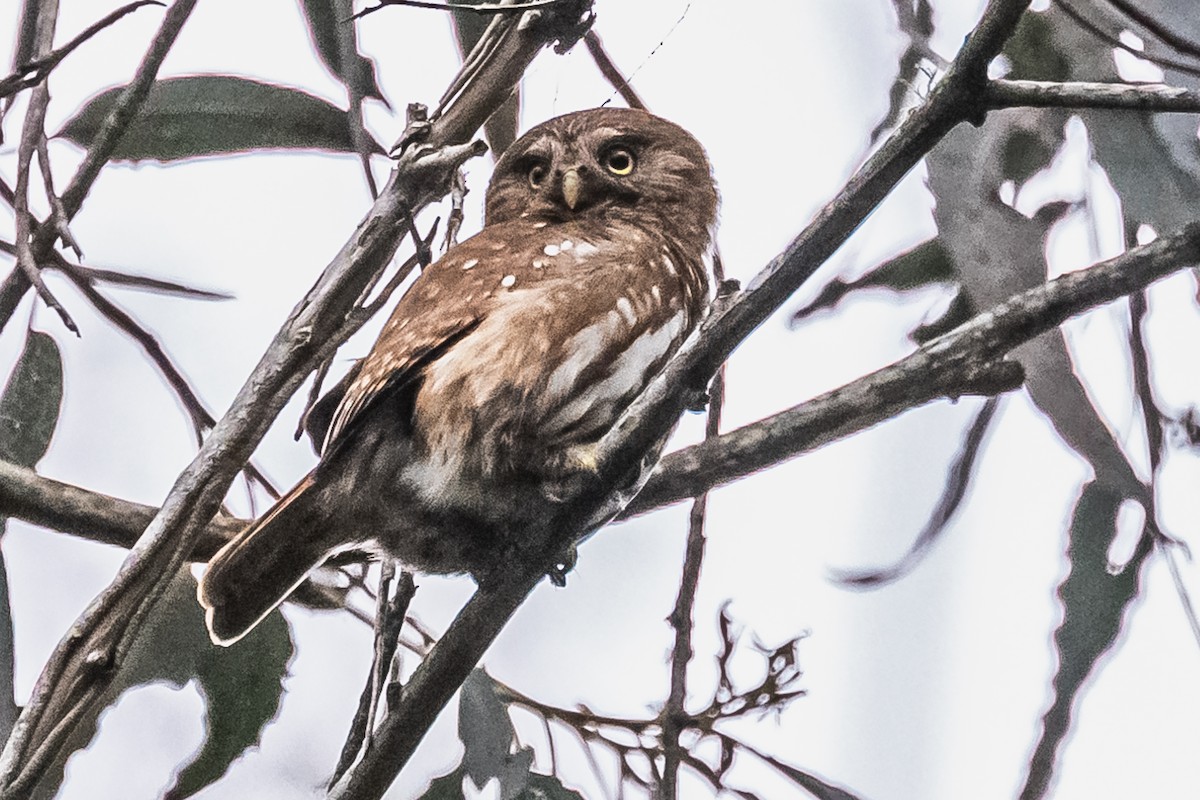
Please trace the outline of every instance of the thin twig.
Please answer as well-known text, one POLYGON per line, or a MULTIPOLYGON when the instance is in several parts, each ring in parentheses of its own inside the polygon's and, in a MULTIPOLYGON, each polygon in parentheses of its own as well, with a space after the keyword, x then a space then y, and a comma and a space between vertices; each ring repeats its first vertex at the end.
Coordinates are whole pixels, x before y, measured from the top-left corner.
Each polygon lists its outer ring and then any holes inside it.
POLYGON ((61 201, 55 190, 46 137, 44 133, 38 137, 36 144, 39 166, 43 179, 44 192, 51 209, 49 220, 45 223, 53 226, 64 245, 72 249, 78 258, 83 258, 82 250, 70 230, 66 213, 61 201))
POLYGON ((587 32, 583 38, 584 43, 601 73, 629 107, 644 110, 648 110, 646 106, 628 81, 617 67, 605 49, 602 40, 593 28, 587 32))
MULTIPOLYGON (((89 301, 95 309, 115 327, 123 332, 138 344, 157 368, 183 406, 192 424, 195 437, 198 445, 202 443, 205 434, 215 426, 216 420, 156 337, 128 313, 100 293, 85 275, 76 271, 75 267, 56 253, 53 254, 56 265, 89 301)), ((281 493, 257 466, 248 462, 244 470, 247 476, 259 484, 275 499, 280 499, 281 493)))
MULTIPOLYGON (((373 153, 373 139, 368 134, 365 127, 363 111, 365 97, 357 80, 342 80, 349 99, 347 115, 352 141, 355 150, 358 154, 370 195, 373 200, 378 197, 378 189, 370 160, 373 153)), ((358 49, 357 34, 357 26, 353 20, 336 25, 338 53, 343 72, 349 65, 356 64, 361 57, 358 49)), ((348 0, 343 7, 352 9, 352 0, 348 0)))
POLYGON ((0 79, 0 99, 5 98, 44 81, 55 67, 80 45, 105 28, 110 26, 129 13, 145 5, 166 5, 158 0, 138 0, 115 10, 87 28, 65 45, 57 49, 18 67, 12 74, 0 79))
POLYGON ((352 16, 351 19, 358 19, 390 6, 399 6, 448 11, 465 11, 480 14, 501 14, 549 7, 563 2, 566 0, 524 0, 507 4, 455 4, 422 0, 380 0, 378 5, 366 8, 352 16))
MULTIPOLYGON (((78 336, 80 331, 71 316, 47 287, 41 275, 33 240, 34 221, 29 205, 29 195, 33 158, 38 149, 38 143, 45 139, 44 124, 49 98, 48 87, 42 82, 34 91, 25 115, 18 151, 18 169, 14 198, 16 261, 19 269, 13 271, 12 276, 23 275, 28 285, 33 287, 46 305, 57 313, 65 326, 78 336)), ((34 51, 39 57, 50 50, 58 14, 58 0, 50 0, 39 7, 36 25, 34 51)))
MULTIPOLYGON (((688 719, 686 709, 688 664, 694 655, 692 641, 695 601, 706 545, 705 527, 708 492, 694 498, 689 515, 689 522, 683 569, 677 598, 669 619, 675 635, 670 662, 670 683, 668 697, 662 712, 662 739, 664 758, 659 800, 675 800, 678 793, 678 772, 681 756, 680 735, 688 719)), ((710 385, 705 440, 714 438, 720 434, 720 423, 725 394, 725 369, 723 365, 710 385)), ((722 283, 724 274, 719 255, 714 255, 715 279, 722 283)))
POLYGON ((898 561, 887 567, 864 570, 831 569, 831 579, 849 587, 861 589, 876 588, 894 581, 907 574, 921 562, 933 544, 938 540, 965 497, 984 439, 1000 403, 999 397, 989 397, 969 425, 956 454, 947 472, 947 478, 941 494, 929 518, 907 552, 898 561))
MULTIPOLYGON (((78 212, 83 201, 118 142, 144 102, 156 77, 158 70, 195 5, 197 0, 176 0, 167 12, 156 36, 129 85, 123 90, 102 125, 67 188, 61 196, 63 208, 69 221, 78 212)), ((32 283, 23 271, 14 269, 0 286, 0 330, 1 332, 32 283)), ((55 233, 53 227, 43 227, 36 236, 32 248, 34 255, 40 257, 51 247, 55 233)))

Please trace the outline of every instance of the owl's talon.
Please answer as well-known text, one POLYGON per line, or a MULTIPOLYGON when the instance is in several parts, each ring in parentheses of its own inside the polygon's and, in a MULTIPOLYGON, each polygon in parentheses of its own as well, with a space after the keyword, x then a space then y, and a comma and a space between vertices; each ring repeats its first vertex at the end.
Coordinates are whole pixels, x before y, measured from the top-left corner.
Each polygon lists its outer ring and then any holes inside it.
POLYGON ((691 392, 686 405, 686 410, 691 412, 698 413, 706 411, 712 398, 708 391, 702 389, 700 390, 694 390, 691 392))
POLYGON ((547 576, 553 585, 559 588, 565 587, 567 574, 572 571, 577 562, 577 548, 572 543, 564 552, 558 562, 553 565, 547 572, 547 576))

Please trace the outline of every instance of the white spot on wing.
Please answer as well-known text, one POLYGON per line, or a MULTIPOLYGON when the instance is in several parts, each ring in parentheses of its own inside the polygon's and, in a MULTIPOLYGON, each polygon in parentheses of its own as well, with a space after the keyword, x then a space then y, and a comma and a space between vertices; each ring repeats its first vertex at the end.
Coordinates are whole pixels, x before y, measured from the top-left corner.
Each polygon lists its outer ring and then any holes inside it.
POLYGON ((617 299, 616 306, 617 310, 624 319, 627 324, 632 327, 637 321, 637 316, 628 297, 623 296, 617 299))
POLYGON ((500 281, 501 285, 505 288, 510 288, 514 286, 516 282, 516 276, 511 274, 506 276, 500 281))
POLYGON ((472 258, 462 264, 462 268, 464 271, 469 270, 476 266, 479 262, 479 259, 472 258))
POLYGON ((573 240, 566 239, 559 246, 560 251, 566 251, 571 250, 574 246, 573 240))
POLYGON ((548 256, 553 257, 559 255, 560 250, 559 245, 549 244, 544 247, 543 252, 548 256))
POLYGON ((532 263, 533 268, 540 269, 544 268, 546 264, 543 260, 539 259, 535 259, 532 263))
POLYGON ((669 273, 674 276, 679 275, 674 264, 670 257, 664 254, 662 258, 663 264, 666 268, 669 273))
POLYGON ((660 289, 658 285, 653 285, 651 288, 651 293, 655 302, 656 303, 661 304, 662 300, 661 293, 660 289))

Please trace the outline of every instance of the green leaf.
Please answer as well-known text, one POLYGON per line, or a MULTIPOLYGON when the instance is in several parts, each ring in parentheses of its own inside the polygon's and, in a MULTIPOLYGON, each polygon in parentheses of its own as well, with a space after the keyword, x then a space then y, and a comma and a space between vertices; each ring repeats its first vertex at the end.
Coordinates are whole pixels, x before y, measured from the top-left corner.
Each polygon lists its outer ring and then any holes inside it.
POLYGON ((357 46, 356 23, 350 19, 354 12, 352 0, 300 0, 311 38, 321 59, 329 70, 346 86, 362 96, 387 102, 377 82, 375 62, 360 53, 357 46), (349 64, 344 65, 339 39, 344 33, 352 37, 352 47, 348 48, 355 55, 349 64))
POLYGON ((482 669, 476 668, 469 675, 461 688, 458 719, 459 737, 464 745, 463 767, 475 784, 481 787, 494 777, 499 777, 503 782, 512 757, 510 754, 515 741, 515 732, 505 704, 496 693, 494 681, 482 669))
MULTIPOLYGON (((516 138, 519 123, 520 89, 519 84, 513 94, 489 117, 484 126, 486 138, 493 157, 497 160, 516 138)), ((481 38, 493 17, 468 11, 452 11, 452 18, 457 39, 464 60, 481 38)), ((492 0, 450 0, 454 5, 473 5, 492 0)))
MULTIPOLYGON (((282 697, 282 681, 294 651, 287 623, 279 612, 275 610, 244 638, 229 648, 216 647, 210 643, 202 650, 195 677, 207 704, 207 735, 202 749, 178 775, 172 789, 164 796, 164 800, 177 800, 188 797, 221 778, 235 759, 258 741, 262 730, 277 714, 282 697)), ((188 599, 195 607, 194 590, 188 599)))
POLYGON ((1116 529, 1116 518, 1123 494, 1093 480, 1085 486, 1076 505, 1070 530, 1067 554, 1070 571, 1057 590, 1065 612, 1062 623, 1054 635, 1054 646, 1060 663, 1053 680, 1054 702, 1043 718, 1043 730, 1032 757, 1021 800, 1034 800, 1045 796, 1052 780, 1057 752, 1070 730, 1072 709, 1087 679, 1094 671, 1100 658, 1112 647, 1120 633, 1125 611, 1138 592, 1141 565, 1152 550, 1151 537, 1144 533, 1132 559, 1118 575, 1108 570, 1108 550, 1116 529))
POLYGON ((955 264, 941 239, 933 238, 881 264, 858 279, 848 282, 836 279, 825 286, 813 301, 794 312, 792 320, 793 324, 820 310, 833 307, 849 294, 862 289, 873 288, 886 288, 903 291, 937 283, 946 283, 956 280, 955 264))
MULTIPOLYGON (((564 786, 557 776, 530 773, 527 785, 513 800, 584 800, 583 795, 564 786)), ((463 800, 462 782, 466 774, 464 768, 461 766, 450 774, 434 779, 425 793, 420 796, 419 800, 463 800)))
POLYGON ((1014 33, 1006 43, 1003 51, 1011 65, 1010 78, 1050 81, 1069 81, 1071 72, 1070 60, 1059 45, 1053 27, 1046 14, 1031 12, 1023 14, 1014 33))
MULTIPOLYGON (((112 160, 154 160, 166 162, 202 156, 224 155, 260 149, 309 149, 356 153, 346 112, 330 103, 299 90, 231 76, 205 75, 167 79, 155 82, 144 105, 116 147, 112 160)), ((58 134, 85 148, 92 143, 123 87, 115 88, 94 97, 58 134)), ((378 142, 372 142, 372 152, 384 152, 378 142)))
POLYGON ((196 583, 187 567, 182 569, 147 618, 143 631, 135 640, 123 666, 100 703, 95 703, 84 718, 77 720, 62 758, 51 766, 39 786, 40 796, 51 797, 62 780, 66 756, 87 746, 95 736, 99 716, 129 689, 149 683, 162 682, 181 688, 194 679, 207 703, 207 729, 204 743, 176 777, 175 784, 163 797, 172 800, 188 797, 221 778, 235 758, 257 742, 264 726, 275 716, 282 698, 282 680, 294 650, 285 620, 276 610, 249 634, 230 648, 217 647, 210 642, 196 596, 196 583))
POLYGON ((63 395, 63 374, 61 358, 55 341, 46 333, 31 331, 28 336, 23 353, 11 376, 0 400, 0 458, 30 468, 34 467, 48 449, 59 414, 63 395))
MULTIPOLYGON (((196 585, 189 573, 177 582, 163 602, 168 610, 170 631, 159 630, 159 636, 180 648, 183 657, 176 660, 189 672, 184 678, 194 678, 207 703, 207 731, 203 747, 180 772, 163 800, 182 800, 220 779, 238 756, 257 743, 262 730, 278 712, 283 692, 282 681, 294 650, 287 624, 277 609, 242 639, 230 647, 217 647, 209 640, 200 607, 195 598, 196 585)), ((169 681, 174 671, 177 684, 179 674, 169 665, 163 674, 169 681)))

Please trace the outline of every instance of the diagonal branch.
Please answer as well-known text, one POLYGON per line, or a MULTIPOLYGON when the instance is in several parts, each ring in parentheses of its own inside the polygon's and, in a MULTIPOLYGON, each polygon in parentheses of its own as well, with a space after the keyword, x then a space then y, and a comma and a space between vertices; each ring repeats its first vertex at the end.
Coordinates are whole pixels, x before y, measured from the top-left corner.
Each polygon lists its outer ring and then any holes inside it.
MULTIPOLYGON (((481 143, 466 144, 542 48, 577 29, 579 17, 562 19, 555 10, 505 17, 514 28, 509 45, 492 69, 481 72, 429 126, 423 142, 405 148, 386 186, 362 222, 295 309, 197 455, 176 481, 162 508, 139 539, 113 583, 88 608, 50 658, 3 754, 0 797, 10 800, 26 796, 65 741, 76 719, 103 696, 152 605, 202 536, 232 481, 285 403, 322 359, 340 344, 345 319, 373 276, 391 260, 402 238, 403 220, 447 192, 452 174, 468 159, 481 153, 481 143)), ((63 202, 70 211, 86 192, 67 190, 63 202)), ((578 3, 562 3, 563 7, 579 13, 578 3)))
MULTIPOLYGON (((626 518, 672 504, 791 459, 868 428, 905 411, 943 397, 961 395, 974 386, 963 377, 985 373, 1015 347, 1089 309, 1141 289, 1159 279, 1200 262, 1200 222, 1091 268, 1067 275, 1019 295, 983 313, 898 362, 788 410, 665 456, 640 494, 620 516, 626 518)), ((102 542, 131 547, 155 509, 53 481, 26 469, 0 462, 0 513, 102 542)), ((205 559, 222 539, 225 525, 220 517, 198 543, 193 557, 205 559)), ((236 521, 230 529, 239 530, 247 521, 236 521)))
POLYGON ((1011 349, 1088 308, 1120 298, 1180 269, 1200 263, 1200 223, 1193 223, 1180 231, 1088 269, 1066 275, 1014 297, 925 345, 904 359, 845 386, 783 412, 665 457, 643 491, 623 512, 627 517, 691 497, 698 493, 820 447, 900 413, 942 397, 978 392, 967 379, 995 366, 1011 349))
POLYGON ((962 120, 982 121, 985 112, 978 102, 987 80, 986 68, 1008 38, 1028 5, 1028 0, 991 0, 977 26, 925 106, 917 109, 793 243, 756 278, 749 291, 716 309, 703 325, 700 335, 672 362, 598 445, 595 483, 589 496, 526 533, 531 554, 524 562, 506 558, 482 584, 407 683, 401 702, 380 724, 375 746, 329 795, 338 800, 363 800, 380 797, 412 754, 437 714, 469 673, 511 615, 573 539, 616 514, 629 499, 621 491, 640 470, 642 460, 684 410, 685 398, 704 386, 732 350, 791 295, 850 234, 935 143, 962 120))

